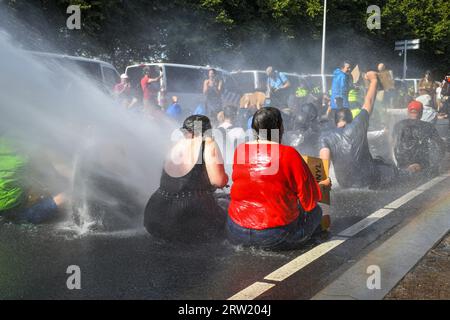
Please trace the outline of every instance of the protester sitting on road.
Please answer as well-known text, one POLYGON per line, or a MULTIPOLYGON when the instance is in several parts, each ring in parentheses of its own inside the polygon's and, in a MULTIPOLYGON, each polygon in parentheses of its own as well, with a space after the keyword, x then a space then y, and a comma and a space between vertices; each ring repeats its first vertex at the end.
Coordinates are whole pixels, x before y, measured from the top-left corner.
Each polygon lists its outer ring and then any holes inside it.
POLYGON ((321 191, 311 172, 299 153, 294 148, 280 144, 283 133, 283 123, 280 111, 275 108, 269 107, 258 110, 253 117, 252 127, 255 131, 256 140, 241 145, 235 150, 233 169, 233 184, 231 190, 231 200, 228 212, 228 234, 232 243, 248 246, 254 246, 269 249, 283 249, 297 247, 308 240, 321 223, 322 211, 318 203, 321 199, 321 191))
POLYGON ((419 89, 419 95, 415 100, 420 102, 423 106, 422 118, 420 120, 434 124, 435 124, 437 120, 437 113, 433 107, 432 98, 428 93, 427 91, 423 89, 419 89))
POLYGON ((217 133, 214 137, 219 146, 221 151, 224 158, 224 162, 225 170, 227 174, 231 174, 232 170, 233 158, 234 152, 237 146, 242 143, 246 142, 246 134, 245 130, 241 127, 235 125, 235 121, 236 117, 237 109, 235 106, 228 105, 219 113, 218 118, 219 125, 217 128, 217 133))
POLYGON ((215 189, 225 187, 228 181, 228 177, 225 172, 221 153, 216 143, 211 137, 211 124, 208 117, 200 115, 193 115, 186 118, 181 129, 184 133, 184 138, 179 141, 172 147, 168 157, 165 162, 160 182, 160 187, 151 197, 145 209, 144 224, 148 232, 155 237, 172 241, 195 242, 212 239, 220 236, 224 228, 225 218, 225 213, 218 205, 213 195, 215 189))
POLYGON ((0 134, 0 216, 4 217, 9 220, 20 223, 30 223, 37 224, 46 222, 56 217, 60 208, 66 201, 66 194, 60 193, 55 196, 38 196, 32 195, 33 191, 41 194, 42 190, 37 190, 35 185, 30 180, 30 166, 31 160, 17 149, 12 139, 0 134))
POLYGON ((316 107, 313 104, 309 103, 300 106, 295 117, 294 118, 292 130, 286 132, 287 143, 296 149, 301 154, 310 156, 319 157, 319 152, 318 145, 320 134, 320 128, 318 118, 318 112, 316 107))
POLYGON ((445 154, 445 143, 439 135, 435 127, 430 123, 422 120, 423 105, 418 101, 412 101, 408 106, 408 119, 403 120, 396 124, 393 130, 393 139, 394 155, 401 173, 408 176, 412 174, 423 173, 427 176, 439 174, 439 166, 445 154))
POLYGON ((357 117, 354 120, 350 110, 346 108, 338 110, 335 115, 335 120, 336 128, 322 134, 319 141, 320 151, 320 156, 322 159, 331 160, 333 164, 337 181, 341 187, 346 188, 357 187, 355 188, 368 187, 373 189, 380 188, 387 186, 393 181, 396 176, 396 172, 395 167, 389 165, 378 159, 373 159, 369 149, 367 138, 367 133, 369 125, 369 119, 372 112, 377 90, 377 73, 372 71, 365 74, 370 83, 362 109, 357 117))

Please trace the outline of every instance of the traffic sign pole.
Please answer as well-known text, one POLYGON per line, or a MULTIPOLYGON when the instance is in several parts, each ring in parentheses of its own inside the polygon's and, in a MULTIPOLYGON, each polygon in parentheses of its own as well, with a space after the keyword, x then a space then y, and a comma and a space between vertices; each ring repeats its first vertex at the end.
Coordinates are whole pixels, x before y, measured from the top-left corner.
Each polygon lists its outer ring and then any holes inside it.
POLYGON ((406 79, 407 65, 407 51, 410 50, 415 50, 420 48, 420 39, 413 39, 415 40, 410 40, 396 41, 394 50, 397 51, 403 51, 404 56, 403 71, 403 79, 406 79))

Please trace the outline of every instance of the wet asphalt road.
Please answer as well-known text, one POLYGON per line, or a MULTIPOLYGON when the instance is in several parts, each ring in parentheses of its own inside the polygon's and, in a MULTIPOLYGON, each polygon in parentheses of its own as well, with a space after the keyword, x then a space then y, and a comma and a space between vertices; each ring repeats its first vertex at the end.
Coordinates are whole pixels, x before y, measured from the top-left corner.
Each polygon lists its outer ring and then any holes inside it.
MULTIPOLYGON (((232 246, 226 240, 197 246, 180 246, 155 240, 142 229, 108 233, 93 232, 77 237, 73 232, 62 229, 59 224, 52 224, 36 226, 11 224, 0 220, 0 299, 226 299, 255 282, 261 280, 268 274, 326 239, 313 239, 301 250, 274 253, 232 246), (69 265, 78 265, 81 270, 81 290, 69 290, 66 285, 67 277, 66 271, 69 265)), ((420 182, 410 185, 397 186, 381 191, 335 189, 332 193, 332 213, 333 220, 332 236, 415 188, 420 182)), ((301 271, 284 284, 265 294, 260 298, 280 299, 309 298, 332 277, 332 273, 366 245, 364 241, 356 239, 353 243, 341 247, 301 271)), ((448 195, 441 185, 448 185, 449 178, 428 193, 414 200, 393 217, 398 224, 414 211, 420 211, 421 207, 448 195)), ((366 231, 367 239, 379 237, 375 227, 366 231)))
MULTIPOLYGON (((226 240, 199 246, 179 246, 154 240, 142 229, 111 233, 92 233, 79 237, 55 224, 37 226, 8 224, 3 221, 0 225, 0 298, 7 299, 23 298, 30 299, 73 299, 88 298, 101 299, 105 298, 122 299, 226 299, 254 282, 259 280, 271 272, 322 241, 318 239, 312 240, 301 250, 274 253, 251 249, 244 249, 230 245, 226 240), (81 270, 81 290, 68 290, 66 286, 67 276, 66 271, 69 265, 78 265, 81 270)), ((411 186, 375 192, 366 190, 334 191, 332 195, 333 235, 358 221, 410 190, 411 186)))

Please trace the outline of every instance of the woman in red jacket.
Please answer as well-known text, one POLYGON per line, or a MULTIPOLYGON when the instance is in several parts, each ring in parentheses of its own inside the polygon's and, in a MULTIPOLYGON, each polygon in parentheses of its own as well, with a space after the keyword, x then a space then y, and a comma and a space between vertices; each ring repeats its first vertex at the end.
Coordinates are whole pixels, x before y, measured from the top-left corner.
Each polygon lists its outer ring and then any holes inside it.
POLYGON ((264 108, 257 111, 253 118, 252 127, 256 134, 256 140, 239 146, 235 151, 232 177, 234 182, 231 191, 231 200, 229 208, 228 225, 228 236, 233 243, 270 249, 285 249, 297 247, 306 241, 320 225, 322 215, 322 211, 318 203, 321 199, 321 191, 312 174, 300 155, 294 148, 280 144, 283 132, 283 125, 280 111, 275 108, 264 108))

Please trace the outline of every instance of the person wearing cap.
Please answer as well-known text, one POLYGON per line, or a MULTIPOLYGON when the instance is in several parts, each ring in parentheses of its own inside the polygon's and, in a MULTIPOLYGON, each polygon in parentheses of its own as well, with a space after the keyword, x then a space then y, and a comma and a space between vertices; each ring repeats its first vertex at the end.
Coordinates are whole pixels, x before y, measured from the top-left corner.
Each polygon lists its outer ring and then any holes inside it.
POLYGON ((211 123, 208 117, 201 115, 192 115, 185 119, 182 126, 183 138, 177 141, 170 151, 164 163, 159 188, 150 198, 147 204, 144 215, 144 226, 152 236, 173 242, 194 243, 203 242, 220 237, 225 227, 226 214, 219 206, 213 194, 217 188, 224 188, 228 182, 228 177, 224 169, 223 159, 219 147, 212 137, 211 132, 211 123))
POLYGON ((289 89, 291 85, 290 82, 285 74, 276 70, 274 70, 272 66, 268 66, 266 70, 267 80, 267 95, 270 100, 270 105, 275 107, 280 108, 287 106, 288 102, 289 93, 289 89))
POLYGON ((396 162, 401 174, 408 176, 421 172, 428 176, 436 175, 439 171, 439 164, 445 154, 445 144, 439 135, 435 127, 430 123, 421 120, 424 108, 421 102, 417 101, 411 101, 407 107, 408 118, 401 121, 395 125, 392 133, 394 154, 396 162))
POLYGON ((324 132, 319 139, 320 158, 326 160, 331 160, 333 164, 336 178, 341 188, 361 188, 368 187, 372 189, 379 189, 390 185, 396 177, 396 171, 395 167, 384 162, 379 159, 374 159, 370 152, 367 135, 368 131, 370 116, 372 113, 377 90, 378 81, 376 72, 371 71, 366 74, 366 78, 370 83, 363 105, 359 114, 353 119, 350 109, 346 108, 336 110, 334 122, 336 127, 334 129, 324 132))
POLYGON ((137 100, 136 98, 132 96, 131 87, 131 86, 128 75, 124 73, 120 77, 121 80, 120 83, 116 84, 113 89, 113 95, 116 100, 122 105, 128 109, 132 107, 136 102, 137 104, 137 100))

